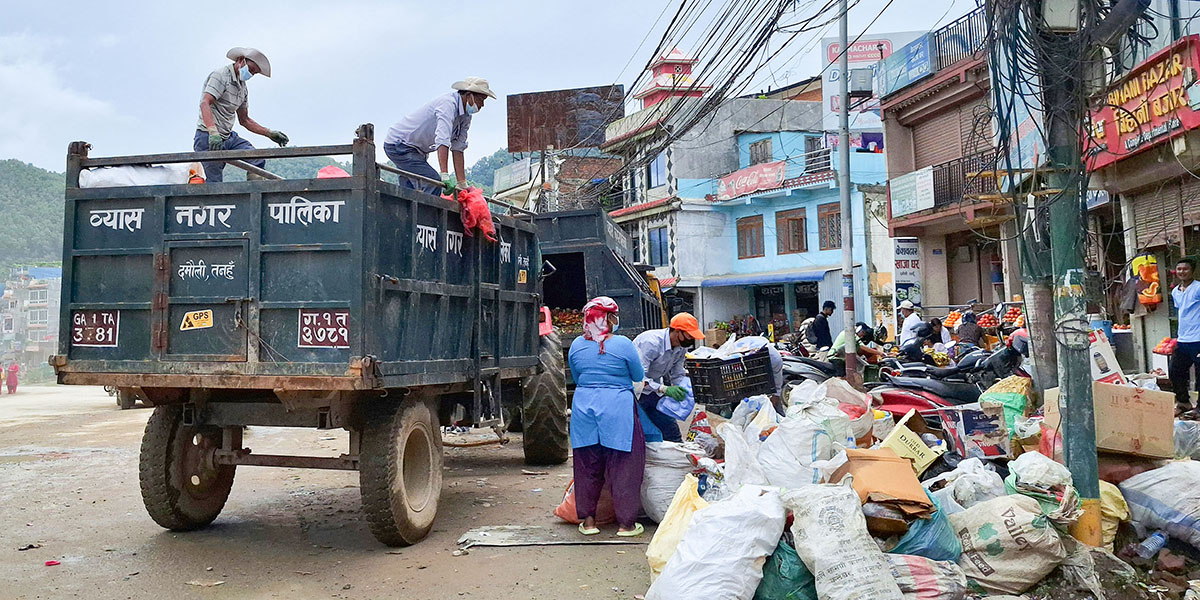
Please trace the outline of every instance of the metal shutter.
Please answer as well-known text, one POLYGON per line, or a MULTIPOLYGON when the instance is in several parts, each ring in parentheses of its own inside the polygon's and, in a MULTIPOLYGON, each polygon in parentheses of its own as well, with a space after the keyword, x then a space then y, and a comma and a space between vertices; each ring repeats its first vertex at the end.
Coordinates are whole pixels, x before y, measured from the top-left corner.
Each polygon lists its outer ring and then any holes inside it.
MULTIPOLYGON (((1182 222, 1184 226, 1196 226, 1200 225, 1200 179, 1191 175, 1187 175, 1182 179, 1181 188, 1181 200, 1182 222)), ((1194 253, 1196 249, 1188 248, 1187 252, 1194 253)))
POLYGON ((967 156, 987 151, 993 150, 992 125, 990 119, 991 108, 986 94, 975 100, 962 104, 959 108, 960 132, 963 155, 967 156))
POLYGON ((912 130, 914 153, 914 170, 950 161, 962 157, 960 111, 956 108, 952 108, 936 115, 914 126, 912 130))
POLYGON ((1159 186, 1152 186, 1141 190, 1136 194, 1130 195, 1134 216, 1134 227, 1139 251, 1158 246, 1163 246, 1173 243, 1179 243, 1181 236, 1181 216, 1180 211, 1181 191, 1180 180, 1175 180, 1159 186))

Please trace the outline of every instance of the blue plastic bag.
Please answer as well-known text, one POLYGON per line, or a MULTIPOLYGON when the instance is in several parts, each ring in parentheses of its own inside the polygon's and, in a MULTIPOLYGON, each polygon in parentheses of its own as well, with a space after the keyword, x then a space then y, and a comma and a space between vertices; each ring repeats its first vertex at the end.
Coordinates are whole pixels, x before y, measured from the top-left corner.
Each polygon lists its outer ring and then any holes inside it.
POLYGON ((938 561, 946 561, 957 562, 962 553, 961 543, 941 508, 937 499, 926 490, 926 494, 936 509, 930 519, 918 519, 912 522, 908 531, 894 548, 887 552, 891 554, 915 555, 938 561))

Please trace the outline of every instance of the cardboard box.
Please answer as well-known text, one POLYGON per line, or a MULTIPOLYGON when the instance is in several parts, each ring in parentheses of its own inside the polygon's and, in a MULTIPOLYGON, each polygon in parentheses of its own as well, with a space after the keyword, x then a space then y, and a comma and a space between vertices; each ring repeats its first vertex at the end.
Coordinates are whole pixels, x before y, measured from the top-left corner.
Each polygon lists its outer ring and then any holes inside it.
POLYGON ((1105 334, 1102 330, 1092 330, 1089 334, 1089 359, 1091 374, 1094 381, 1112 384, 1126 384, 1126 379, 1115 355, 1113 348, 1105 334))
POLYGON ((982 402, 942 409, 938 410, 947 441, 957 453, 965 458, 1011 458, 1012 454, 1010 438, 1003 412, 1003 406, 995 403, 982 402))
POLYGON ((945 450, 944 445, 939 448, 930 448, 909 425, 915 425, 914 421, 919 423, 919 429, 924 429, 924 423, 913 408, 894 427, 881 443, 881 447, 892 450, 898 456, 909 459, 912 463, 914 472, 919 475, 925 471, 945 450))
MULTIPOLYGON (((1097 449, 1153 458, 1172 458, 1174 454, 1174 396, 1169 393, 1126 386, 1093 382, 1093 400, 1095 411, 1097 449)), ((1054 430, 1059 428, 1061 421, 1060 393, 1057 387, 1045 391, 1044 422, 1047 427, 1054 430)))
POLYGON ((704 344, 710 347, 716 348, 721 346, 729 337, 729 332, 727 331, 713 328, 705 331, 705 335, 704 344))
POLYGON ((846 449, 847 462, 834 472, 832 481, 840 482, 846 474, 853 475, 852 486, 858 494, 862 503, 873 502, 882 503, 903 512, 910 518, 916 517, 925 518, 933 512, 933 507, 915 473, 906 467, 910 461, 887 448, 873 449, 846 449))

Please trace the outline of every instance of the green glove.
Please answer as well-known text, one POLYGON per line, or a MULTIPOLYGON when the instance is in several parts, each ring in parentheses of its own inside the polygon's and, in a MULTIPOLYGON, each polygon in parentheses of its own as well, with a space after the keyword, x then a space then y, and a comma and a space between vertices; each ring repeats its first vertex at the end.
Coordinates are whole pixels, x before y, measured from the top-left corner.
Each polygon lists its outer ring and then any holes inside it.
POLYGON ((216 132, 209 132, 208 146, 210 151, 219 151, 223 149, 224 137, 216 132))
POLYGON ((687 397, 687 393, 686 389, 680 386, 670 386, 663 389, 662 393, 667 396, 678 402, 684 401, 687 397))
POLYGON ((288 136, 282 132, 277 130, 271 130, 268 136, 272 141, 276 143, 281 147, 286 146, 289 141, 288 136))
POLYGON ((457 181, 450 173, 441 173, 440 175, 447 195, 453 195, 457 190, 457 181))

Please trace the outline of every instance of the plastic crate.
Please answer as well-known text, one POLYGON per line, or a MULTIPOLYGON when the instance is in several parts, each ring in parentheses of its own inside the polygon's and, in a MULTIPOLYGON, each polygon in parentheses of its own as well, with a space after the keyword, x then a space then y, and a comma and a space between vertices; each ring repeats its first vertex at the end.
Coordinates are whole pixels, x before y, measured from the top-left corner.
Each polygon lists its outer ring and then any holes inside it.
POLYGON ((775 390, 768 349, 763 348, 750 355, 725 359, 687 359, 685 365, 692 383, 694 396, 697 402, 707 405, 724 405, 733 404, 751 396, 771 393, 775 390))

